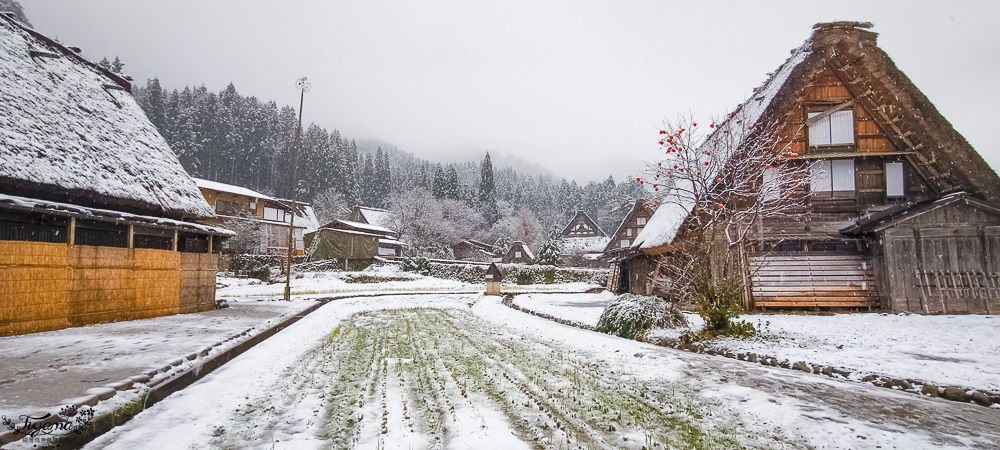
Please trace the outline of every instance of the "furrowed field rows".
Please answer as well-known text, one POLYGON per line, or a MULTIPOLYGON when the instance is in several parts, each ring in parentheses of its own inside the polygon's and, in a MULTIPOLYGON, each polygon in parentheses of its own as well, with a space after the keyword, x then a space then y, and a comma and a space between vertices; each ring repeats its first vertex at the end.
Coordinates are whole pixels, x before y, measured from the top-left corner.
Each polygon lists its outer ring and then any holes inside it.
POLYGON ((721 429, 705 420, 713 412, 690 395, 673 392, 670 388, 629 384, 572 354, 492 326, 462 311, 434 309, 407 309, 359 313, 343 323, 263 395, 238 409, 212 442, 219 448, 267 447, 276 432, 293 426, 313 428, 317 438, 333 448, 510 448, 735 448, 757 441, 732 428, 721 429))

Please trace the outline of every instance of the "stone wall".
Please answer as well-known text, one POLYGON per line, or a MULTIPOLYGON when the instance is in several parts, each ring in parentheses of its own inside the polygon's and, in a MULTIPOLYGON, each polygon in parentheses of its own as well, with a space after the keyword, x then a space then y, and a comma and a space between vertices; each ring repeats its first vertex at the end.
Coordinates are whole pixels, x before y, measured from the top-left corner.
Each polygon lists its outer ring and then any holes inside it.
POLYGON ((98 323, 140 319, 213 309, 217 254, 184 253, 160 250, 101 247, 32 242, 0 241, 0 336, 30 333, 98 323))

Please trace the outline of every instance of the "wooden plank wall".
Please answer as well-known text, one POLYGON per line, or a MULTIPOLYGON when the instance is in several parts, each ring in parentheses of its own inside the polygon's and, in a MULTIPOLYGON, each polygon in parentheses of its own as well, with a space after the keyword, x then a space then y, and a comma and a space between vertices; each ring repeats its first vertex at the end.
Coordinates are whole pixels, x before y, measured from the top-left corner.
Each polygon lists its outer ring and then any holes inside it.
POLYGON ((753 306, 761 308, 867 308, 877 307, 878 294, 875 287, 874 270, 866 256, 858 255, 834 255, 801 253, 796 255, 760 254, 751 256, 753 306))
POLYGON ((183 253, 162 250, 114 248, 31 242, 0 241, 0 336, 30 333, 98 323, 148 318, 187 312, 210 310, 214 308, 215 273, 218 255, 183 253))

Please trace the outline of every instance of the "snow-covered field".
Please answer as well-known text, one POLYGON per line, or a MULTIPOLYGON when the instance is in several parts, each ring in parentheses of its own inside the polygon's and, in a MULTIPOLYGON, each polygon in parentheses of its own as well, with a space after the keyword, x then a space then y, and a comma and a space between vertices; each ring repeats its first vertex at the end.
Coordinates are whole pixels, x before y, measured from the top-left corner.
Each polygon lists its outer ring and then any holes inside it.
POLYGON ((992 410, 733 360, 683 352, 565 326, 504 307, 497 296, 443 294, 346 299, 330 303, 91 444, 89 448, 733 448, 884 448, 991 447, 1000 436, 1000 412, 992 410))
POLYGON ((724 339, 713 343, 715 347, 737 352, 752 352, 785 359, 839 367, 853 371, 851 378, 862 378, 869 373, 942 385, 984 389, 1000 393, 1000 320, 1000 316, 968 315, 925 316, 864 313, 860 314, 814 315, 747 315, 742 318, 751 322, 763 333, 761 338, 749 340, 724 339))

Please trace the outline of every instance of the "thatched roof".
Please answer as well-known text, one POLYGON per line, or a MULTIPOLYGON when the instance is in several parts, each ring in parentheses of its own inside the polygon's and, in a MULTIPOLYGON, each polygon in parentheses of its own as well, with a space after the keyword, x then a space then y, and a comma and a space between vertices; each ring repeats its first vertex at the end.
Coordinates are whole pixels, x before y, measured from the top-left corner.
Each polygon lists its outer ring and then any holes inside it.
MULTIPOLYGON (((703 145, 708 145, 731 125, 766 130, 765 124, 782 123, 801 101, 815 76, 821 72, 831 69, 841 79, 858 104, 865 108, 896 149, 896 154, 903 155, 937 197, 963 191, 974 197, 993 203, 1000 203, 1000 177, 940 113, 921 91, 895 65, 889 56, 876 45, 877 34, 867 30, 871 23, 836 22, 817 24, 811 37, 790 56, 730 117, 742 119, 716 128, 703 145)), ((633 248, 646 251, 672 243, 683 222, 694 208, 694 200, 683 198, 676 202, 664 201, 633 244, 633 248)))
POLYGON ((51 201, 180 219, 214 218, 214 212, 168 146, 131 95, 131 86, 128 81, 84 59, 74 51, 32 30, 6 14, 0 14, 0 177, 0 192, 51 201))

